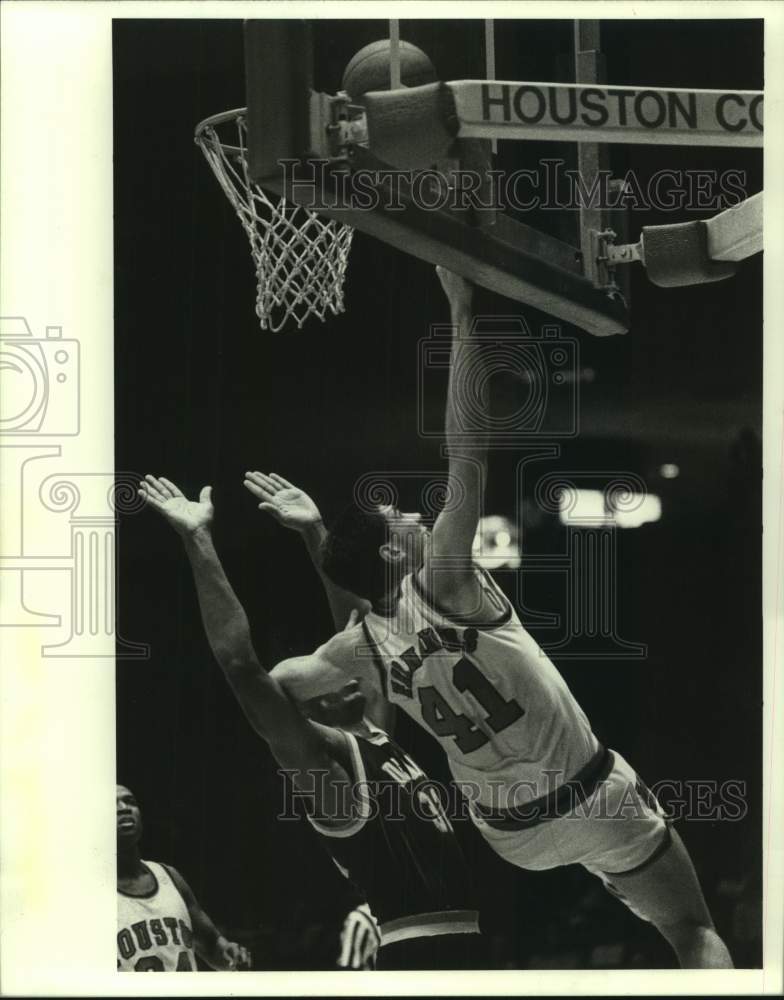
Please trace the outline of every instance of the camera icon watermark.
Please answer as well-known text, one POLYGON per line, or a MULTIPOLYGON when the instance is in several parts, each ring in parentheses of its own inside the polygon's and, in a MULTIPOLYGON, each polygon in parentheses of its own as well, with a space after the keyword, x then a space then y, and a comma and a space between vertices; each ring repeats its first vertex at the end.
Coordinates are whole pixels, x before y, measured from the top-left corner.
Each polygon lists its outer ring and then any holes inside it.
MULTIPOLYGON (((560 325, 544 325, 534 334, 522 316, 479 316, 474 318, 469 336, 461 342, 461 349, 455 361, 453 402, 461 436, 468 442, 477 434, 490 435, 494 444, 503 446, 536 438, 557 439, 574 438, 579 430, 579 398, 580 372, 578 339, 563 335, 560 325), (492 409, 490 403, 490 379, 502 376, 503 382, 494 387, 492 409)), ((452 362, 452 342, 456 329, 450 325, 439 324, 431 326, 428 337, 420 341, 418 359, 418 431, 423 438, 443 437, 443 408, 434 408, 431 401, 444 398, 443 382, 452 362)))
POLYGON ((34 337, 25 317, 1 317, 0 325, 0 435, 27 436, 71 436, 79 434, 79 344, 77 340, 63 338, 61 326, 47 326, 44 338, 34 337))
POLYGON ((3 543, 0 555, 0 588, 3 594, 0 628, 35 629, 42 639, 40 648, 42 657, 100 657, 146 659, 150 654, 146 644, 125 641, 116 621, 118 555, 116 533, 118 517, 134 514, 142 506, 137 495, 138 475, 86 470, 76 457, 80 442, 59 443, 51 438, 77 438, 80 433, 80 342, 62 336, 62 326, 46 326, 44 337, 35 337, 25 317, 0 317, 0 460, 3 470, 3 543), (72 453, 67 470, 62 468, 64 451, 72 453))

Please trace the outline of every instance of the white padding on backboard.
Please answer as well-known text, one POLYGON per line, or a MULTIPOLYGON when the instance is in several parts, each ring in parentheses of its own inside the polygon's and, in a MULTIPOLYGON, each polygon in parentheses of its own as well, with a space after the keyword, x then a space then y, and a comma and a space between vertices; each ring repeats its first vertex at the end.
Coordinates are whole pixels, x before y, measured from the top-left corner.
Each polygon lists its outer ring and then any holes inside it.
POLYGON ((740 261, 763 250, 763 192, 759 193, 707 221, 707 247, 709 255, 713 260, 740 261))

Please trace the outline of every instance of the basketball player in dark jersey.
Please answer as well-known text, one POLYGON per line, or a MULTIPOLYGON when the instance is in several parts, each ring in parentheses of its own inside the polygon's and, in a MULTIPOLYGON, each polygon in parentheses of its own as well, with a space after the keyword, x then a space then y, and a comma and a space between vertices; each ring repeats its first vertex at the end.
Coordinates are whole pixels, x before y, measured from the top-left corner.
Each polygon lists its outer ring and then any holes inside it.
MULTIPOLYGON (((203 620, 210 646, 252 727, 268 744, 280 767, 292 778, 299 797, 307 801, 310 821, 341 871, 364 893, 373 914, 359 906, 344 929, 340 957, 351 967, 368 967, 370 946, 378 942, 376 920, 381 921, 380 940, 384 946, 415 938, 478 932, 477 913, 472 907, 468 871, 437 791, 422 771, 376 722, 384 720, 389 708, 379 698, 376 716, 357 682, 350 681, 339 691, 312 700, 300 711, 259 663, 252 645, 247 617, 229 583, 213 545, 210 527, 213 517, 210 486, 203 489, 198 501, 188 501, 169 480, 146 476, 139 491, 148 504, 160 512, 182 538, 193 571, 203 620), (361 938, 360 965, 353 964, 361 938)), ((346 624, 356 628, 355 609, 346 624)), ((335 592, 331 597, 339 603, 342 596, 335 592)))
POLYGON ((715 930, 688 852, 656 801, 621 755, 602 746, 559 672, 524 627, 498 585, 473 563, 472 550, 484 496, 490 421, 477 421, 477 409, 487 404, 489 372, 472 317, 472 287, 463 279, 440 268, 436 269, 450 305, 453 333, 445 423, 449 462, 449 498, 430 533, 417 514, 404 514, 391 507, 370 510, 354 503, 329 527, 319 560, 321 570, 334 584, 369 599, 371 606, 360 627, 338 634, 308 657, 293 657, 278 665, 272 673, 296 701, 307 701, 344 685, 349 678, 362 678, 434 736, 444 749, 454 778, 466 790, 472 822, 498 855, 523 869, 541 870, 579 862, 640 917, 653 923, 673 948, 683 967, 727 968, 733 966, 727 948, 715 930))
POLYGON ((178 871, 171 866, 141 859, 138 845, 143 832, 141 814, 136 798, 128 788, 118 784, 116 792, 117 838, 117 887, 118 897, 117 968, 121 971, 197 971, 195 953, 214 969, 230 971, 250 968, 250 955, 243 946, 225 939, 199 904, 190 888, 178 871))
MULTIPOLYGON (((386 803, 389 813, 406 821, 394 838, 384 817, 363 825, 361 814, 356 818, 355 835, 347 840, 333 834, 310 817, 316 831, 332 840, 329 849, 338 865, 355 872, 359 885, 384 887, 368 894, 383 899, 382 926, 383 968, 408 968, 416 960, 433 969, 435 945, 432 936, 475 931, 475 912, 453 908, 471 904, 474 895, 438 791, 415 762, 392 739, 396 709, 371 686, 363 686, 367 693, 364 726, 372 717, 371 730, 360 733, 344 727, 348 739, 355 735, 358 758, 352 772, 360 777, 360 789, 366 781, 375 791, 365 804, 366 811, 373 808, 373 801, 386 803), (390 949, 393 942, 421 940, 428 937, 429 945, 390 949), (419 859, 436 857, 443 854, 439 868, 423 870, 419 859), (440 911, 424 919, 421 914, 441 898, 440 911), (416 918, 395 915, 410 913, 415 900, 421 896, 416 918), (391 850, 401 860, 396 867, 385 864, 391 850)), ((247 472, 243 484, 260 501, 259 508, 272 516, 277 522, 299 534, 322 581, 336 629, 353 628, 358 614, 364 616, 370 609, 369 603, 333 583, 321 570, 320 561, 326 530, 318 507, 307 493, 275 473, 247 472)), ((475 938, 439 942, 440 967, 468 968, 484 961, 481 945, 475 938)))

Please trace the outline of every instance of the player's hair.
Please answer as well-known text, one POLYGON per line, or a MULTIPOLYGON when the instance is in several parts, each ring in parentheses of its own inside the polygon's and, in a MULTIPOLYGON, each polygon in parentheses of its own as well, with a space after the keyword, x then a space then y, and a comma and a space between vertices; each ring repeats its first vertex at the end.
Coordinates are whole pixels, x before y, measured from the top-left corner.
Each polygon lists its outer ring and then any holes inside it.
POLYGON ((359 596, 371 601, 382 596, 386 592, 388 567, 379 553, 379 548, 388 541, 388 527, 386 519, 380 511, 368 511, 351 502, 332 523, 323 544, 321 554, 321 566, 323 571, 334 583, 359 596))

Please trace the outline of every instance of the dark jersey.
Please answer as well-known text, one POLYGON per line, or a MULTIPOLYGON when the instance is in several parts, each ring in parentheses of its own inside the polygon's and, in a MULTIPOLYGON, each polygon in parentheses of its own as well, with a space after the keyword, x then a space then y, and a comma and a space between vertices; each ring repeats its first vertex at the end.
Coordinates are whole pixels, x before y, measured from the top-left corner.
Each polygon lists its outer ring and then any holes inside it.
POLYGON ((333 828, 309 817, 340 870, 365 892, 368 903, 382 926, 382 945, 413 937, 477 931, 477 918, 468 869, 437 789, 410 757, 381 730, 373 730, 367 737, 345 733, 350 755, 346 765, 354 780, 348 824, 333 828))

